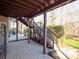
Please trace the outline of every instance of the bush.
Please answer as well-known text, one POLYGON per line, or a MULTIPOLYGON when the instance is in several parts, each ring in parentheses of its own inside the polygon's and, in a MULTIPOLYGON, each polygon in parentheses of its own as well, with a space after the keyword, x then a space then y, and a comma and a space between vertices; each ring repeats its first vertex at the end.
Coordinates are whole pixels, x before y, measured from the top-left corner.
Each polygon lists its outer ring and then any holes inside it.
POLYGON ((50 26, 49 28, 56 34, 58 38, 61 38, 62 35, 63 37, 64 33, 64 26, 58 25, 56 26, 50 26))

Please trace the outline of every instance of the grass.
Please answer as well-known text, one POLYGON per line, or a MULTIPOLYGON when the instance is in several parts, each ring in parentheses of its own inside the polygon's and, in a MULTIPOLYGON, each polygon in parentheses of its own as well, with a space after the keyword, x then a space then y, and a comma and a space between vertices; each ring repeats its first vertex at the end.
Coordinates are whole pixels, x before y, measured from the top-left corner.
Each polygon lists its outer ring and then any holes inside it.
POLYGON ((79 40, 69 39, 61 38, 62 42, 67 45, 75 48, 79 49, 79 40))

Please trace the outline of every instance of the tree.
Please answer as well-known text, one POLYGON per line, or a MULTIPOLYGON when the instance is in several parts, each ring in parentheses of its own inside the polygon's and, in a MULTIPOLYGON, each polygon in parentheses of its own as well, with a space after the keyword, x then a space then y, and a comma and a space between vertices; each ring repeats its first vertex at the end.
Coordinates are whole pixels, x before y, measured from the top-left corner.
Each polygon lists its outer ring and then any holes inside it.
POLYGON ((55 24, 56 16, 55 11, 51 11, 49 16, 50 20, 49 18, 51 25, 49 26, 54 26, 55 24))
POLYGON ((52 31, 56 34, 58 38, 61 38, 64 34, 64 26, 58 25, 57 26, 53 26, 52 29, 52 31))
POLYGON ((42 25, 42 22, 39 21, 38 24, 41 28, 42 25))

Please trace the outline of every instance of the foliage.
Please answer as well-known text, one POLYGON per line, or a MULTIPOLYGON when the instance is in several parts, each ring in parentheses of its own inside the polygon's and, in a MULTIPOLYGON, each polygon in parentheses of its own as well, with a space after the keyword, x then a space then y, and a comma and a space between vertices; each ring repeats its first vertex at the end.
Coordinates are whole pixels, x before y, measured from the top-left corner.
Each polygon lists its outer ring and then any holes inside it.
POLYGON ((57 17, 55 11, 53 10, 54 11, 50 11, 49 17, 48 21, 50 22, 47 23, 52 26, 55 25, 56 19, 57 17), (49 24, 49 23, 50 23, 51 24, 49 24))
POLYGON ((64 26, 58 25, 56 26, 49 26, 50 29, 56 34, 58 38, 61 38, 64 34, 64 26))
POLYGON ((37 22, 38 25, 41 26, 44 24, 41 22, 37 22))

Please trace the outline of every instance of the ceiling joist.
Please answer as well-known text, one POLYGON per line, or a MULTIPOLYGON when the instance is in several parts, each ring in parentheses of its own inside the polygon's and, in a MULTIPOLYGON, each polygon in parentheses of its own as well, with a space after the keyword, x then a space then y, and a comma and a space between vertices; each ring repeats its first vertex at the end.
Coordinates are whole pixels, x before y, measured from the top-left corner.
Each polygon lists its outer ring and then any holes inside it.
POLYGON ((4 5, 1 1, 0 3, 0 6, 9 8, 22 11, 26 10, 29 11, 34 11, 31 9, 22 9, 16 6, 16 7, 12 5, 6 4, 4 2, 4 5))
POLYGON ((63 5, 67 4, 69 3, 63 3, 69 1, 71 2, 76 0, 0 0, 0 15, 2 15, 12 17, 23 16, 32 18, 30 17, 34 17, 39 14, 45 11, 57 8, 63 5))
POLYGON ((25 6, 22 5, 11 1, 8 2, 7 0, 3 0, 0 2, 2 2, 6 4, 12 5, 16 7, 18 7, 22 9, 27 9, 25 10, 30 9, 34 9, 35 11, 35 9, 30 7, 29 5, 29 7, 25 6))

